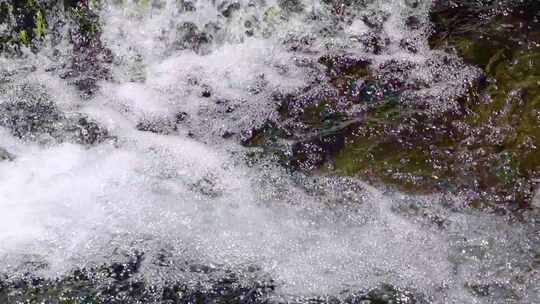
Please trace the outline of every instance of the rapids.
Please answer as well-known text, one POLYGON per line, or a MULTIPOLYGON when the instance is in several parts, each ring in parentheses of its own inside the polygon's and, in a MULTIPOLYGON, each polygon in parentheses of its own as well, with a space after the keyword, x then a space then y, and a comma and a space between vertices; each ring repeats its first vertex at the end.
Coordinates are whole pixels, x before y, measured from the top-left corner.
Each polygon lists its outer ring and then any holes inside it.
POLYGON ((368 290, 386 284, 421 295, 427 303, 540 303, 538 256, 540 248, 539 222, 533 215, 520 220, 467 208, 460 197, 442 194, 410 195, 366 184, 362 178, 306 174, 282 166, 278 160, 255 147, 241 145, 242 140, 261 125, 279 119, 277 94, 295 94, 307 86, 324 87, 324 69, 318 60, 321 56, 346 54, 366 59, 374 69, 389 62, 408 67, 404 81, 411 84, 403 95, 403 102, 428 102, 432 111, 454 107, 453 99, 464 93, 480 72, 456 56, 429 48, 431 1, 401 0, 353 1, 353 5, 320 0, 266 0, 132 1, 106 1, 99 10, 103 31, 101 39, 113 56, 109 75, 98 80, 93 94, 81 94, 68 78, 59 76, 73 55, 67 46, 67 23, 55 47, 45 47, 36 54, 24 49, 24 58, 0 57, 0 145, 10 160, 0 161, 0 274, 11 280, 31 273, 46 278, 59 278, 78 268, 92 268, 142 255, 136 278, 158 287, 177 281, 203 285, 222 276, 227 268, 239 273, 240 284, 271 280, 276 288, 267 297, 271 300, 347 295, 356 290, 368 290), (213 271, 198 272, 185 265, 204 265, 213 271), (473 291, 492 289, 489 297, 473 291), (417 23, 412 29, 408 24, 412 17, 417 23))

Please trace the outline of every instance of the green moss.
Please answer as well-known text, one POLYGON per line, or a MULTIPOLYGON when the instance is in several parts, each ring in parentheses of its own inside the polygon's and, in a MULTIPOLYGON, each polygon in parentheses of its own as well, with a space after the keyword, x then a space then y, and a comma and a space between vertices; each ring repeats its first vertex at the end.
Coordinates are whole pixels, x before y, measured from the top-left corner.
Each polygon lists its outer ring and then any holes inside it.
POLYGON ((45 18, 44 15, 40 9, 36 14, 35 17, 35 22, 36 26, 34 29, 35 36, 39 39, 42 39, 46 34, 47 27, 47 23, 45 18))
POLYGON ((29 45, 30 43, 30 38, 27 31, 25 30, 21 30, 19 33, 19 41, 24 45, 29 45))
POLYGON ((330 172, 349 175, 357 175, 375 182, 394 186, 402 190, 417 192, 428 192, 437 189, 474 189, 478 193, 485 193, 481 200, 472 200, 471 205, 484 207, 509 200, 522 204, 531 198, 530 187, 532 180, 540 175, 540 115, 540 47, 511 48, 505 37, 497 41, 464 35, 450 38, 447 43, 452 46, 470 63, 483 68, 488 80, 485 84, 476 84, 471 87, 469 95, 460 101, 463 111, 459 114, 441 113, 439 118, 416 117, 422 110, 400 106, 397 96, 390 94, 383 101, 376 102, 364 118, 358 130, 348 135, 345 147, 336 154, 330 172), (412 129, 411 133, 399 133, 400 125, 412 129), (456 129, 451 125, 459 121, 464 128, 456 129))
POLYGON ((269 24, 273 24, 279 22, 279 19, 281 15, 281 11, 280 9, 275 7, 276 6, 272 6, 265 11, 263 17, 264 22, 268 23, 269 24))
POLYGON ((445 178, 446 172, 435 168, 431 161, 430 155, 421 146, 410 148, 402 145, 397 141, 391 138, 386 140, 381 137, 375 135, 371 136, 356 137, 345 146, 335 157, 334 166, 333 170, 339 174, 350 175, 359 175, 373 182, 381 182, 388 185, 392 185, 406 191, 422 192, 431 191, 436 188, 442 186, 442 182, 445 178))
POLYGON ((469 130, 475 130, 476 134, 474 141, 464 148, 469 151, 483 150, 483 156, 474 156, 473 160, 480 168, 476 174, 477 181, 486 189, 497 189, 503 193, 512 194, 516 199, 529 200, 525 196, 530 195, 531 181, 540 175, 540 115, 540 46, 540 26, 533 21, 527 11, 517 10, 504 15, 496 16, 476 29, 469 24, 456 24, 444 30, 445 38, 435 35, 435 45, 445 48, 451 45, 468 62, 482 68, 487 78, 486 86, 474 86, 463 104, 467 113, 462 120, 467 125, 469 130), (519 187, 524 183, 529 186, 519 187))
POLYGON ((383 103, 374 108, 373 113, 374 113, 373 118, 378 120, 389 121, 394 121, 400 117, 406 109, 399 105, 399 96, 390 96, 385 99, 383 103))
POLYGON ((76 7, 71 10, 72 12, 73 18, 77 25, 78 25, 80 34, 84 36, 89 39, 96 37, 101 31, 101 26, 97 20, 97 16, 90 11, 84 8, 76 7))
POLYGON ((14 1, 9 3, 5 2, 0 3, 0 24, 7 26, 7 33, 0 37, 0 50, 5 50, 12 44, 16 50, 20 46, 25 46, 34 51, 38 51, 42 45, 41 45, 48 33, 50 20, 61 20, 61 22, 72 22, 75 26, 73 34, 83 38, 87 45, 99 38, 101 31, 101 27, 98 16, 94 11, 101 8, 104 3, 100 0, 93 0, 88 3, 88 6, 82 5, 80 1, 72 0, 64 0, 63 5, 52 1, 23 0, 25 1, 14 1), (51 17, 46 15, 51 13, 51 17), (63 7, 64 11, 59 10, 63 7))
POLYGON ((469 63, 473 63, 483 68, 489 64, 493 57, 499 53, 503 53, 505 51, 495 47, 484 41, 477 41, 461 37, 459 37, 447 43, 453 45, 457 49, 459 54, 469 63))
POLYGON ((37 50, 37 42, 42 40, 45 37, 48 25, 45 11, 47 2, 42 3, 34 0, 26 0, 24 1, 15 1, 10 4, 6 3, 0 3, 0 23, 4 25, 8 29, 4 32, 4 36, 0 38, 0 49, 4 50, 13 49, 17 49, 21 46, 29 47, 33 50, 37 50), (13 46, 9 49, 6 44, 13 46))

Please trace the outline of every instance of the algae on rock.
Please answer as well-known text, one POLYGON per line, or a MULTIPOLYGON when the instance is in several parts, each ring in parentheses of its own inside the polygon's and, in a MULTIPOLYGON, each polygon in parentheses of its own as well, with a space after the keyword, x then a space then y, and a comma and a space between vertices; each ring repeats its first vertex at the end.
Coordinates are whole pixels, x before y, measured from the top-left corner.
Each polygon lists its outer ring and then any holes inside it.
POLYGON ((313 173, 355 175, 374 183, 416 193, 448 191, 463 197, 471 206, 497 208, 506 207, 512 209, 530 207, 536 180, 540 175, 540 153, 536 150, 540 145, 540 28, 537 2, 526 1, 519 3, 499 3, 489 6, 472 3, 456 7, 441 3, 432 8, 433 32, 430 39, 431 47, 458 56, 481 71, 475 80, 468 83, 464 94, 448 103, 448 108, 431 109, 432 102, 408 102, 405 94, 410 87, 422 88, 422 83, 404 83, 399 77, 410 68, 397 62, 373 69, 369 61, 348 56, 324 57, 318 62, 326 67, 323 88, 307 87, 299 95, 279 96, 282 121, 269 123, 251 133, 246 143, 263 146, 273 153, 277 151, 284 163, 288 166, 313 173), (287 146, 279 145, 282 140, 292 143, 289 153, 287 146))

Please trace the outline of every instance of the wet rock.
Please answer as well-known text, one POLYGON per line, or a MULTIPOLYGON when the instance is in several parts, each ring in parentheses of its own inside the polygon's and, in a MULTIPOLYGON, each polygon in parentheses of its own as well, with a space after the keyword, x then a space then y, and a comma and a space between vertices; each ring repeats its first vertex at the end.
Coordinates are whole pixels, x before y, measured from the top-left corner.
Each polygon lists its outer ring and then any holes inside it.
POLYGON ((301 169, 304 171, 311 171, 322 166, 327 158, 324 148, 321 143, 315 142, 301 142, 294 145, 292 150, 293 156, 292 161, 292 165, 301 169))
POLYGON ((412 8, 417 8, 419 6, 420 2, 420 0, 406 0, 405 3, 407 5, 412 8))
POLYGON ((7 102, 0 104, 0 124, 10 130, 13 135, 22 138, 35 135, 39 133, 50 134, 53 136, 60 136, 59 132, 62 127, 61 122, 64 118, 52 102, 45 100, 38 100, 7 102))
POLYGON ((517 202, 524 207, 532 198, 532 182, 540 173, 540 160, 536 157, 540 131, 536 125, 536 119, 532 115, 540 105, 537 95, 540 90, 539 73, 540 59, 540 26, 531 12, 538 11, 538 2, 502 2, 490 7, 479 6, 472 3, 459 8, 438 4, 432 16, 436 30, 430 41, 434 47, 446 49, 452 48, 468 62, 483 69, 485 80, 473 88, 465 103, 469 116, 463 121, 462 128, 467 139, 465 141, 469 147, 479 147, 484 153, 472 156, 472 163, 490 168, 480 181, 487 188, 500 194, 498 199, 517 202), (479 12, 483 14, 482 21, 471 17, 479 12))
POLYGON ((218 10, 224 17, 229 18, 231 17, 234 12, 239 10, 241 8, 241 4, 239 2, 235 1, 229 2, 230 1, 225 1, 218 6, 218 10))
POLYGON ((212 96, 212 92, 210 88, 206 87, 202 89, 201 96, 205 98, 208 98, 212 96))
POLYGON ((10 99, 0 105, 0 125, 8 129, 12 135, 22 139, 47 143, 62 142, 66 141, 89 145, 95 144, 104 141, 108 136, 108 132, 93 121, 87 117, 81 114, 66 114, 59 109, 49 98, 42 88, 26 85, 22 85, 10 99))
POLYGON ((313 45, 313 44, 316 40, 316 38, 312 36, 298 36, 292 35, 286 39, 283 43, 287 46, 289 51, 297 52, 308 53, 308 54, 313 52, 311 49, 313 45))
POLYGON ((65 140, 77 143, 87 145, 92 145, 100 143, 110 137, 107 130, 105 129, 96 122, 85 116, 80 114, 75 114, 68 117, 64 127, 63 131, 70 135, 65 140))
POLYGON ((79 89, 84 97, 89 97, 95 94, 98 89, 97 83, 101 80, 109 79, 111 76, 109 65, 113 62, 113 56, 111 50, 104 45, 101 39, 102 29, 98 13, 86 6, 80 3, 76 6, 67 12, 73 21, 74 28, 70 30, 70 37, 73 48, 73 54, 70 66, 64 74, 64 77, 71 79, 72 83, 79 89))
MULTIPOLYGON (((527 207, 533 196, 533 180, 540 175, 540 162, 536 149, 540 145, 538 123, 540 82, 538 78, 538 41, 540 37, 537 24, 529 26, 520 49, 509 49, 513 39, 524 35, 520 32, 530 18, 517 11, 515 15, 502 15, 501 11, 489 9, 482 21, 483 31, 476 31, 470 23, 481 22, 476 18, 468 19, 464 30, 446 37, 454 46, 467 61, 484 69, 485 74, 472 83, 468 93, 454 101, 455 106, 433 111, 431 101, 409 103, 403 96, 404 92, 422 89, 426 84, 421 82, 406 82, 415 67, 389 61, 373 71, 366 63, 343 56, 321 58, 320 63, 326 67, 325 79, 330 86, 323 94, 295 96, 284 99, 280 111, 287 119, 296 140, 289 157, 292 165, 303 170, 357 175, 373 182, 396 186, 402 190, 417 192, 450 191, 456 193, 476 193, 468 196, 471 206, 492 207, 498 210, 502 204, 510 209, 527 207), (349 127, 338 128, 340 122, 354 121, 349 127), (335 134, 342 136, 326 145, 320 140, 336 138, 335 134), (305 137, 308 132, 321 134, 315 137, 305 137), (349 109, 356 105, 363 105, 352 113, 349 109), (521 29, 510 39, 512 29, 521 29), (501 28, 498 24, 516 24, 501 28), (468 54, 467 49, 479 50, 468 54)), ((270 146, 275 140, 264 140, 276 132, 267 131, 257 133, 251 142, 270 146)), ((415 53, 414 42, 402 41, 402 46, 415 53)), ((439 69, 441 63, 433 62, 433 69, 439 69)), ((474 6, 474 12, 485 7, 474 6)), ((469 7, 450 8, 458 11, 469 7)), ((440 38, 436 32, 432 41, 440 38)), ((443 77, 434 75, 435 79, 443 77)))
POLYGON ((387 284, 384 284, 381 286, 368 291, 363 294, 362 293, 356 294, 348 298, 345 302, 353 304, 354 303, 379 303, 383 304, 398 303, 425 304, 429 303, 422 296, 416 295, 412 292, 407 290, 403 290, 387 284))
MULTIPOLYGON (((534 195, 531 201, 531 206, 534 208, 540 209, 540 188, 536 188, 534 192, 534 195)), ((535 181, 535 183, 538 183, 538 181, 535 181)))
MULTIPOLYGON (((23 277, 9 280, 0 278, 0 299, 8 303, 25 303, 30 301, 44 303, 110 303, 114 304, 127 303, 234 303, 277 304, 360 304, 371 303, 386 304, 395 303, 428 304, 423 296, 412 291, 388 285, 384 285, 371 289, 341 292, 340 297, 329 295, 295 297, 291 295, 286 299, 274 296, 277 284, 256 266, 243 267, 239 269, 229 269, 190 262, 186 262, 185 266, 177 270, 193 276, 190 280, 172 280, 164 282, 162 286, 153 286, 137 275, 144 259, 150 258, 140 254, 123 263, 114 263, 91 269, 77 269, 57 279, 46 279, 28 274, 23 277)), ((164 269, 170 264, 163 264, 164 269)), ((167 259, 166 254, 162 258, 167 259)))
POLYGON ((182 122, 186 120, 188 116, 188 113, 184 112, 180 112, 175 115, 175 121, 177 124, 182 122))
POLYGON ((193 263, 186 263, 185 268, 178 270, 191 275, 195 278, 199 277, 199 281, 169 281, 158 288, 146 282, 137 275, 145 256, 141 254, 134 254, 128 261, 121 263, 114 263, 91 269, 76 269, 71 273, 55 280, 45 279, 28 274, 24 277, 11 280, 0 279, 0 300, 4 299, 6 303, 23 303, 31 300, 46 303, 77 303, 81 301, 85 303, 231 303, 267 303, 265 297, 274 290, 273 282, 264 277, 247 281, 252 274, 256 278, 257 267, 237 271, 224 269, 193 263), (212 278, 204 280, 204 276, 212 278))
POLYGON ((195 0, 178 0, 180 1, 176 1, 179 12, 183 13, 184 12, 192 12, 196 11, 195 0))
POLYGON ((0 147, 0 161, 6 161, 4 160, 10 161, 14 160, 16 156, 10 153, 5 149, 0 147))
MULTIPOLYGON (((136 126, 137 130, 146 132, 150 132, 158 134, 162 134, 166 135, 171 134, 177 131, 177 122, 167 119, 147 119, 139 122, 136 126)), ((177 121, 181 122, 185 117, 179 114, 181 116, 177 116, 177 121)))
POLYGON ((45 0, 41 1, 16 1, 12 3, 1 1, 0 8, 0 28, 5 29, 0 35, 0 53, 16 56, 22 56, 21 48, 26 47, 37 53, 45 44, 45 40, 52 44, 47 47, 54 47, 62 42, 67 35, 73 50, 64 57, 57 52, 53 53, 53 60, 65 60, 65 57, 69 57, 68 62, 59 63, 60 77, 67 79, 80 90, 83 97, 90 97, 98 90, 97 81, 110 78, 110 72, 108 66, 112 61, 112 52, 104 46, 101 40, 102 31, 97 10, 99 6, 96 1, 90 5, 84 1, 56 1, 45 0), (66 24, 70 24, 66 34, 66 24))
POLYGON ((288 12, 295 13, 299 13, 303 11, 304 9, 304 5, 301 0, 279 0, 278 3, 280 8, 285 11, 288 12))
POLYGON ((415 42, 409 39, 404 39, 400 41, 400 47, 403 49, 408 51, 409 52, 414 54, 418 52, 415 42))
POLYGON ((361 78, 365 77, 369 75, 369 65, 372 63, 368 60, 364 59, 353 56, 344 55, 342 56, 323 56, 319 59, 319 63, 320 63, 326 67, 326 74, 333 78, 337 78, 342 76, 352 76, 357 78, 361 78))
POLYGON ((369 27, 377 31, 381 31, 385 22, 389 19, 389 14, 383 11, 376 11, 370 10, 365 13, 362 17, 363 22, 369 27))
POLYGON ((54 1, 43 1, 43 3, 39 3, 35 1, 16 1, 12 2, 4 1, 0 5, 0 28, 2 28, 2 32, 0 32, 0 53, 16 54, 20 54, 21 47, 28 47, 36 51, 43 40, 46 33, 47 25, 46 15, 49 14, 47 10, 53 5, 54 1))
POLYGON ((421 22, 418 17, 414 16, 410 16, 406 19, 405 24, 407 27, 408 28, 412 30, 416 30, 420 28, 422 26, 421 22))
POLYGON ((234 132, 228 131, 224 131, 221 136, 223 137, 221 138, 227 139, 232 137, 236 134, 234 132))
POLYGON ((185 22, 177 26, 176 33, 176 38, 174 44, 177 49, 181 50, 185 50, 187 49, 192 50, 198 53, 206 53, 208 45, 211 43, 212 39, 211 35, 199 29, 194 23, 190 22, 185 22))
MULTIPOLYGON (((470 84, 469 94, 444 103, 452 107, 434 109, 432 99, 415 98, 413 102, 403 96, 424 88, 427 83, 411 81, 410 71, 417 68, 413 63, 407 64, 396 61, 389 61, 373 69, 370 62, 351 56, 324 56, 319 61, 324 68, 325 90, 308 88, 293 96, 276 96, 281 102, 279 110, 285 121, 268 125, 249 136, 249 145, 271 147, 268 151, 274 151, 280 136, 278 130, 288 130, 288 138, 295 141, 290 150, 281 154, 289 160, 285 163, 307 172, 325 172, 331 174, 357 175, 373 183, 391 185, 403 191, 426 193, 449 191, 457 194, 474 193, 466 196, 471 206, 498 208, 506 206, 511 209, 527 207, 532 198, 532 180, 540 175, 540 161, 536 150, 540 143, 540 131, 538 127, 539 99, 538 50, 524 44, 522 50, 506 51, 482 63, 486 74, 470 84)), ((451 65, 451 58, 432 62, 430 69, 439 69, 441 64, 451 65)), ((490 42, 492 48, 497 49, 497 42, 490 42)), ((434 75, 435 79, 443 77, 434 75)))

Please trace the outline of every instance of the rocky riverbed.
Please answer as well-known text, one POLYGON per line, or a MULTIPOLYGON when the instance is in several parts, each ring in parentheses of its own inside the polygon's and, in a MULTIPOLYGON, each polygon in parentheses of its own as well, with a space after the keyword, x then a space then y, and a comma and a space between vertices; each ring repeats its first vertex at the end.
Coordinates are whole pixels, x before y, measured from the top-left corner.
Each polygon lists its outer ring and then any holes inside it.
POLYGON ((538 1, 318 0, 154 0, 22 1, 0 0, 0 303, 536 303, 540 302, 540 107, 540 5, 538 1))

